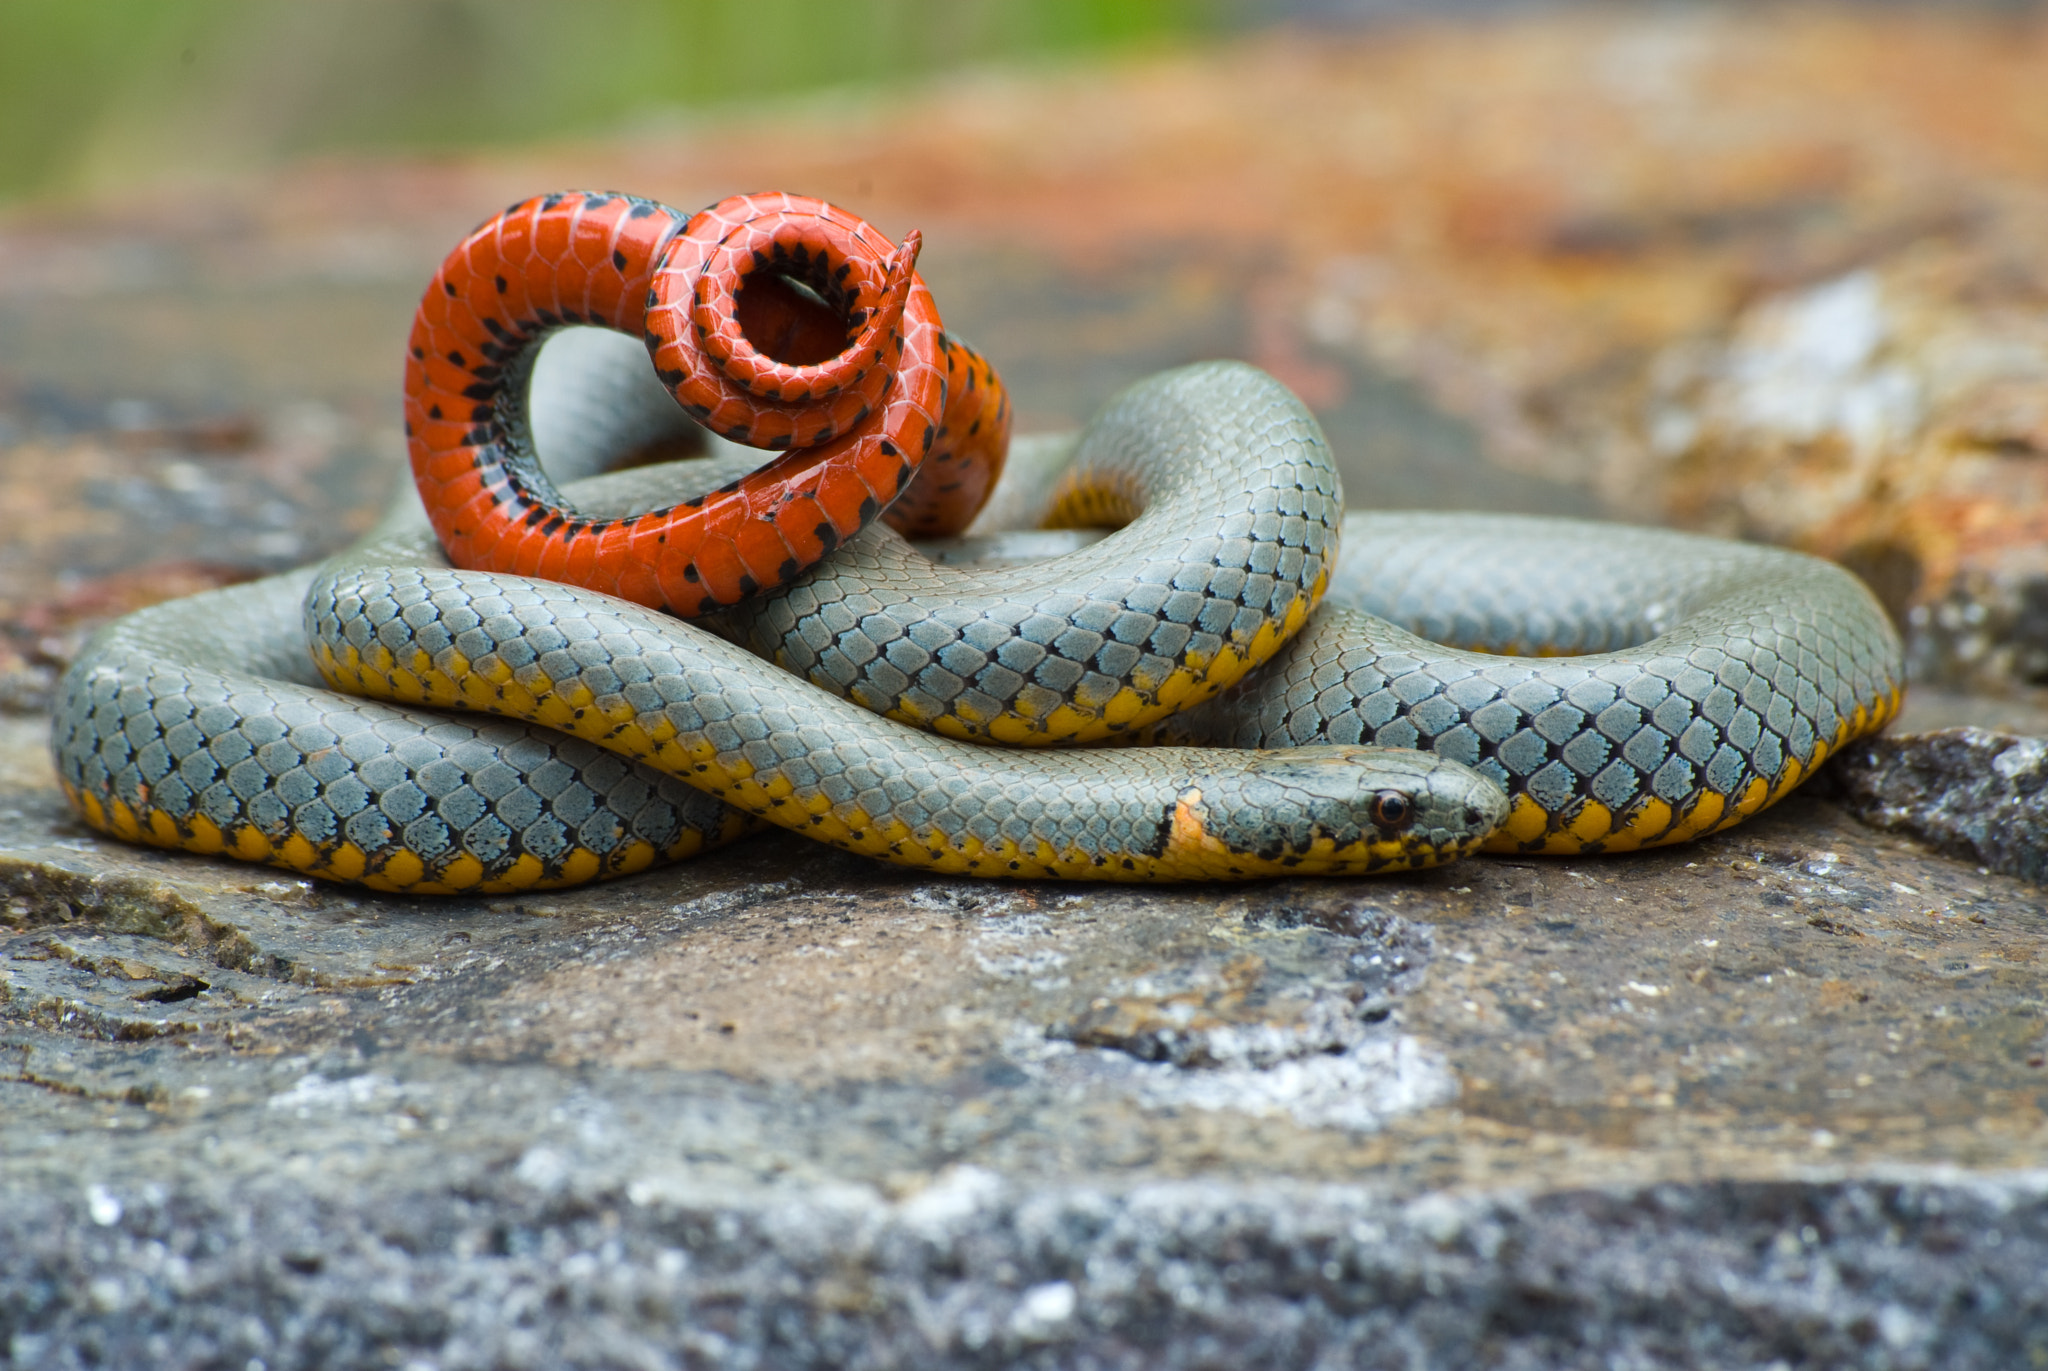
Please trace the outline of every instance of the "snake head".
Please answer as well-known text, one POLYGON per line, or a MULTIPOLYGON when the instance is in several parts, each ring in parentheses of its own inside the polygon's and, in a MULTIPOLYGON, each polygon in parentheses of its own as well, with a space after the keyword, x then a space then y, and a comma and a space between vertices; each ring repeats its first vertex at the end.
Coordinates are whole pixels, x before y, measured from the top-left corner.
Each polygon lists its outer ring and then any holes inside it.
POLYGON ((1211 772, 1183 788, 1175 806, 1169 850, 1222 876, 1270 874, 1359 874, 1433 866, 1471 852, 1507 820, 1509 805, 1503 789, 1470 767, 1424 752, 1359 746, 1314 746, 1278 751, 1242 753, 1243 766, 1211 772))

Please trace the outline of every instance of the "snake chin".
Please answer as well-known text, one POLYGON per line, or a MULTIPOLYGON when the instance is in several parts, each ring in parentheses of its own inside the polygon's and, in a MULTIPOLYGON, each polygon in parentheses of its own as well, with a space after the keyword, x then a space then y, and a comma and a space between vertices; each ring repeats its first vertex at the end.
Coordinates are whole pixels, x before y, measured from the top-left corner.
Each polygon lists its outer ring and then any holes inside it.
POLYGON ((1348 874, 1432 866, 1473 851, 1506 822, 1510 807, 1502 788, 1469 767, 1421 751, 1353 746, 1310 746, 1281 751, 1246 753, 1244 767, 1205 775, 1183 790, 1175 811, 1173 845, 1193 859, 1199 853, 1238 876, 1252 872, 1348 874))

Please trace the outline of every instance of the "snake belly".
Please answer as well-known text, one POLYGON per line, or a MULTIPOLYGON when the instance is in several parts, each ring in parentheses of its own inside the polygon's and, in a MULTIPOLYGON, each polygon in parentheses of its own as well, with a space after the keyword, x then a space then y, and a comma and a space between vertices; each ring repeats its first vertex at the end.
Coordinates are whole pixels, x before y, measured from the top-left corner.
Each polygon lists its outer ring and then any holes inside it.
POLYGON ((405 355, 405 427, 415 479, 442 544, 461 566, 571 581, 687 617, 709 612, 789 579, 879 516, 916 531, 958 530, 972 518, 1001 468, 1011 420, 1002 385, 986 361, 947 332, 915 267, 921 238, 913 231, 898 247, 857 216, 818 200, 779 192, 734 196, 689 216, 643 197, 570 190, 533 198, 489 219, 448 254, 423 293, 405 355), (723 487, 625 518, 599 518, 564 501, 530 441, 527 386, 540 347, 560 329, 596 326, 645 340, 639 368, 714 433, 783 453, 723 487))
POLYGON ((1350 514, 1344 525, 1345 555, 1318 616, 1259 673, 1150 731, 1160 741, 1279 748, 1313 741, 1423 748, 1472 766, 1507 789, 1512 812, 1485 850, 1558 854, 1616 852, 1683 841, 1727 827, 1779 800, 1847 742, 1880 729, 1898 712, 1905 684, 1902 644, 1885 611, 1860 581, 1841 567, 1797 552, 1652 529, 1574 520, 1462 514, 1350 514))

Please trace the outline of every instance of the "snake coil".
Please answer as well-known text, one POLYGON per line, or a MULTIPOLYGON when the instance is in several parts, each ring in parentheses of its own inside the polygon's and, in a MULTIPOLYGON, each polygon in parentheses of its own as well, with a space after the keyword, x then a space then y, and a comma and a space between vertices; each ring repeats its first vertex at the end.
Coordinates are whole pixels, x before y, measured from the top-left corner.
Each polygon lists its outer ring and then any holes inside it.
POLYGON ((570 193, 529 200, 482 226, 451 253, 422 299, 407 363, 407 430, 423 505, 325 566, 139 611, 100 632, 66 674, 52 743, 61 781, 86 822, 109 833, 410 893, 517 890, 625 874, 747 832, 761 820, 901 864, 967 874, 1167 880, 1414 869, 1473 851, 1602 852, 1680 841, 1723 828, 1779 799, 1836 749, 1895 714, 1904 680, 1899 639, 1869 591, 1838 567, 1780 550, 1598 524, 1473 516, 1345 515, 1334 466, 1315 419, 1273 379, 1239 364, 1204 364, 1150 378, 1115 399, 1077 442, 1035 442, 1020 466, 1061 473, 1047 491, 1004 488, 996 502, 1046 524, 1124 526, 1032 566, 938 566, 877 520, 920 534, 959 532, 989 496, 1008 446, 1008 401, 987 363, 945 334, 915 268, 917 235, 895 246, 855 216, 800 196, 739 196, 690 217, 635 197, 570 193), (606 416, 570 427, 555 471, 593 470, 630 409, 664 433, 691 415, 718 434, 782 451, 762 469, 649 468, 557 489, 540 467, 527 401, 540 343, 572 324, 638 337, 650 356, 601 381, 606 416), (1167 746, 1047 751, 1041 746, 1115 738, 1167 746))

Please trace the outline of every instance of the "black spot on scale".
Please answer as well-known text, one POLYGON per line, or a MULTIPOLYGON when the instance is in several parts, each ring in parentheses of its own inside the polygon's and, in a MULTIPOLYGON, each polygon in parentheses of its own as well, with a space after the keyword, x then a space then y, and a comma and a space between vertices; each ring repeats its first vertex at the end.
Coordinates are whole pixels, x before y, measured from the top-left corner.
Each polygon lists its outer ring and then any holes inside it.
POLYGON ((899 493, 906 487, 914 473, 908 463, 898 466, 896 488, 899 493))
MULTIPOLYGON (((498 273, 494 278, 494 283, 498 293, 502 295, 509 292, 509 283, 506 277, 498 273)), ((494 321, 485 321, 489 324, 494 321)))
POLYGON ((922 441, 923 453, 928 455, 933 445, 936 435, 935 427, 928 423, 925 427, 922 441))
POLYGON ((437 405, 430 405, 428 412, 430 418, 437 421, 443 419, 443 414, 441 408, 437 405))
POLYGON ((1120 864, 1123 869, 1128 870, 1136 870, 1136 864, 1132 859, 1127 857, 1121 860, 1120 864))
POLYGON ((627 259, 622 251, 615 248, 611 256, 614 268, 622 272, 626 270, 628 264, 627 259))
POLYGON ((794 558, 788 558, 778 567, 776 579, 779 584, 785 584, 793 580, 801 570, 801 564, 794 558))
POLYGON ((694 563, 684 566, 684 573, 685 579, 693 583, 699 581, 700 577, 699 571, 694 563))
POLYGON ((472 410, 470 417, 472 423, 482 424, 487 423, 495 417, 494 408, 489 404, 478 404, 472 410))
POLYGON ((443 285, 444 291, 447 296, 451 298, 455 297, 458 292, 454 283, 444 280, 443 285))
MULTIPOLYGON (((664 385, 672 390, 680 387, 687 378, 687 372, 678 368, 658 369, 657 375, 664 385)), ((708 407, 697 405, 688 406, 690 412, 701 417, 709 412, 708 407)))
POLYGON ((414 435, 414 428, 409 418, 403 422, 403 429, 404 435, 407 439, 411 439, 414 435))
POLYGON ((481 321, 486 329, 499 341, 508 343, 518 341, 518 335, 495 318, 486 316, 481 321))
POLYGON ((447 360, 452 364, 459 367, 465 367, 467 364, 465 357, 459 350, 452 350, 447 355, 447 360))
POLYGON ((883 438, 878 447, 882 455, 893 458, 901 455, 900 450, 891 440, 883 438))
POLYGON ((840 265, 833 273, 833 279, 842 285, 850 273, 851 265, 848 261, 840 265))
POLYGON ((718 494, 728 494, 736 492, 745 478, 738 478, 720 487, 713 493, 718 494))
POLYGON ((523 521, 524 526, 532 528, 546 521, 552 512, 545 506, 536 506, 530 510, 523 521))
POLYGON ((425 353, 423 348, 415 345, 410 349, 412 357, 417 360, 424 360, 425 353))
POLYGON ((880 508, 877 502, 872 495, 863 498, 858 513, 858 520, 863 526, 871 521, 880 508))
POLYGON ((544 212, 554 209, 561 205, 567 197, 567 193, 561 192, 555 192, 543 196, 539 203, 539 209, 544 212))
POLYGON ((658 212, 674 213, 656 202, 638 198, 633 198, 633 204, 627 216, 630 219, 642 219, 653 215, 658 212))
POLYGON ((743 573, 739 580, 739 591, 742 598, 754 595, 759 590, 759 584, 749 575, 743 573))
POLYGON ((465 387, 461 393, 463 397, 475 401, 487 401, 495 398, 499 389, 495 382, 478 382, 465 387))
POLYGON ((835 527, 830 522, 821 522, 814 531, 814 535, 823 547, 826 554, 830 554, 837 546, 839 542, 839 535, 835 527))

